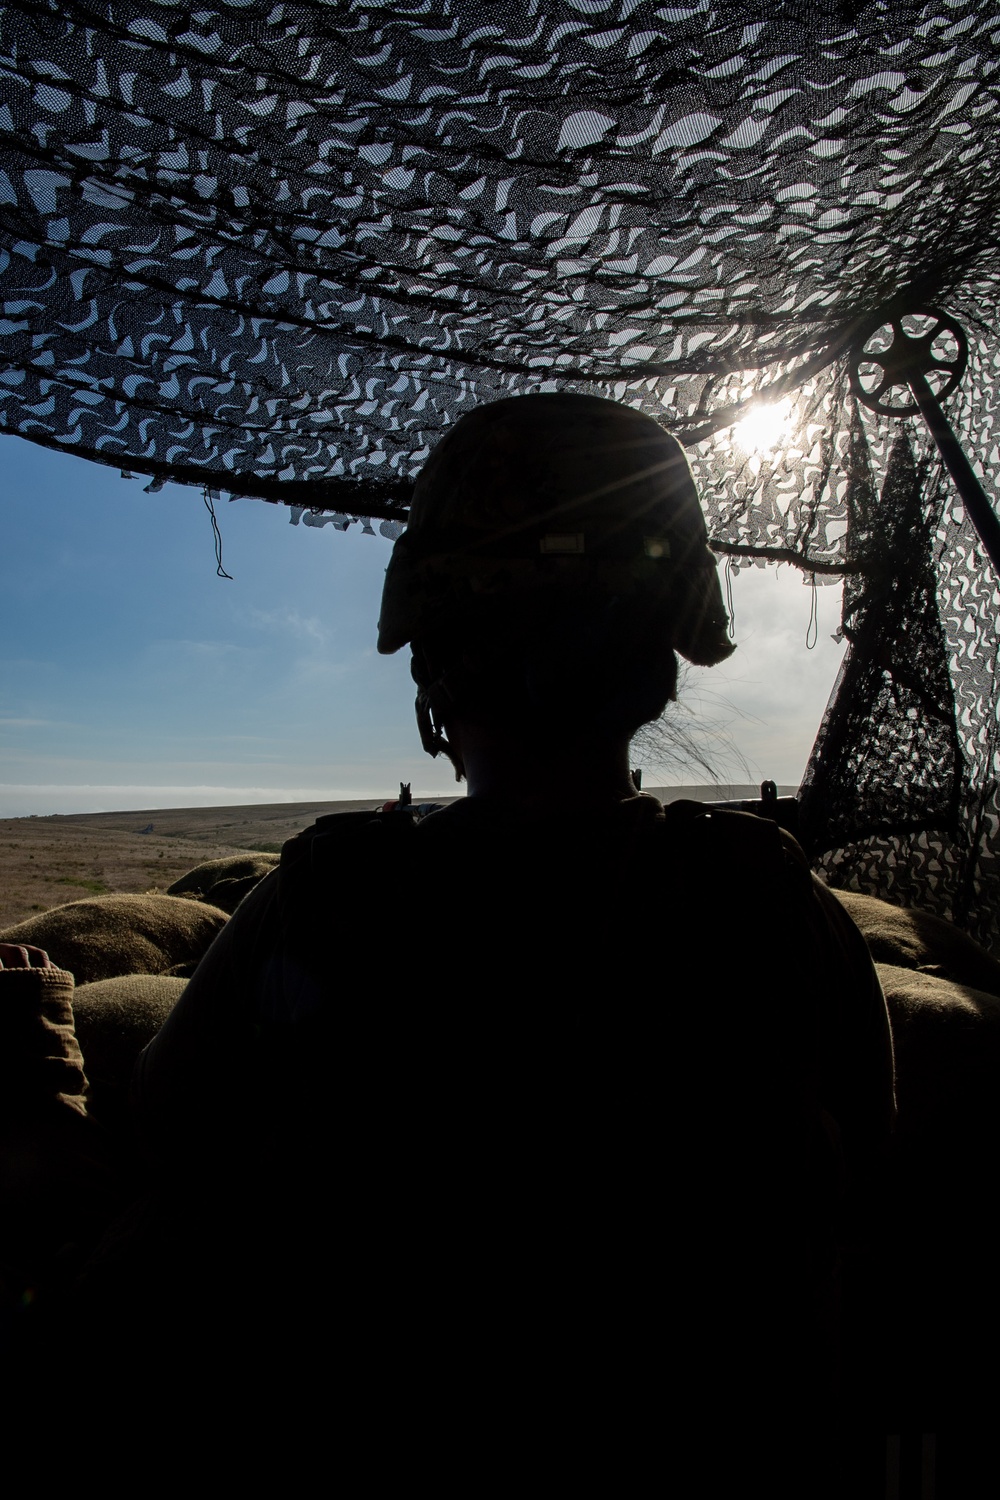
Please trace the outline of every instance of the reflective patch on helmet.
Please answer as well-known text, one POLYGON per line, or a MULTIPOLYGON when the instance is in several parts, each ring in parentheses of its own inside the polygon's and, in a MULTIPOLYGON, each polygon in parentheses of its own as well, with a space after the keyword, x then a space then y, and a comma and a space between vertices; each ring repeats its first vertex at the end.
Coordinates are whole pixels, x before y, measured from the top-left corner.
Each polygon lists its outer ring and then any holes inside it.
POLYGON ((540 551, 544 554, 582 554, 585 550, 585 538, 583 533, 549 534, 540 538, 540 551))
POLYGON ((645 555, 650 558, 668 558, 671 554, 670 542, 665 537, 645 537, 644 542, 645 555))

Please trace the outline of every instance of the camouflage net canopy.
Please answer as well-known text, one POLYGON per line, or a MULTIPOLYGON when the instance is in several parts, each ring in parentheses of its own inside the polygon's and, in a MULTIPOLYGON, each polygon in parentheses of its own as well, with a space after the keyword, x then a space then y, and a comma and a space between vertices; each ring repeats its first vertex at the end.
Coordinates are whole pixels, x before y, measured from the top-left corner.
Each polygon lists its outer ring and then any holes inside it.
MULTIPOLYGON (((939 308, 969 335, 969 363, 946 411, 991 498, 1000 466, 996 421, 999 12, 978 0, 810 0, 762 5, 644 0, 317 0, 299 4, 34 1, 0 6, 0 276, 0 410, 5 431, 127 470, 293 505, 295 519, 400 529, 413 475, 442 430, 473 405, 536 389, 582 389, 642 407, 687 442, 706 498, 715 545, 737 562, 790 559, 820 581, 846 575, 847 659, 803 785, 804 834, 831 880, 938 908, 989 940, 997 935, 1000 843, 997 582, 920 419, 871 412, 852 396, 850 350, 875 332, 887 304, 898 320, 939 308), (761 393, 783 400, 787 434, 772 449, 746 452, 733 428, 734 408, 761 393)), ((946 331, 938 351, 955 363, 956 336, 946 331)), ((931 384, 944 397, 946 369, 931 384)))

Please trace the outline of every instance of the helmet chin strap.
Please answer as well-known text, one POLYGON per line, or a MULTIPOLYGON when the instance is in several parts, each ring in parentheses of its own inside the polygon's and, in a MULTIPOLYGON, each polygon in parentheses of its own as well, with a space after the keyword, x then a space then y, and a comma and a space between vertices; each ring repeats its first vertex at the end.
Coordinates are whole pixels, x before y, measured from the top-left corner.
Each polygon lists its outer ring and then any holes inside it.
POLYGON ((415 705, 417 722, 423 749, 430 755, 435 758, 442 753, 448 754, 450 746, 442 728, 436 721, 428 693, 421 689, 416 696, 415 705))
POLYGON ((461 781, 464 776, 464 767, 458 750, 447 737, 441 718, 440 709, 442 700, 451 702, 451 694, 447 689, 446 679, 442 677, 425 688, 421 687, 416 695, 415 706, 418 729, 423 749, 434 759, 442 753, 451 761, 455 769, 456 781, 461 781))

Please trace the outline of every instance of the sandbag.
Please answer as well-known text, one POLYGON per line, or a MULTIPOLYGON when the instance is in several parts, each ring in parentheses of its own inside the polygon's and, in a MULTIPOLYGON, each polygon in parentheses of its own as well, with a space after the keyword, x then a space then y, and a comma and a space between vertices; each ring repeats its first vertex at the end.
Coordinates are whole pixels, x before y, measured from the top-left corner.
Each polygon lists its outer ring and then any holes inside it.
POLYGON ((992 1165, 1000 1151, 1000 996, 909 968, 878 963, 876 967, 886 999, 893 1035, 898 1116, 897 1139, 901 1145, 919 1142, 944 1153, 956 1142, 961 1142, 963 1169, 975 1156, 992 1177, 992 1165))
POLYGON ((85 899, 50 909, 0 932, 0 941, 29 944, 44 948, 55 965, 72 972, 78 985, 126 974, 159 974, 174 965, 199 959, 228 919, 228 913, 213 906, 169 895, 112 894, 85 899))
POLYGON ((157 1033, 186 987, 186 979, 162 975, 132 974, 89 983, 77 988, 72 999, 76 1036, 82 1050, 87 1079, 91 1088, 109 1086, 127 1089, 138 1053, 157 1033))
POLYGON ((279 855, 261 852, 242 856, 228 856, 204 862, 175 881, 168 889, 169 895, 193 897, 209 903, 231 914, 242 899, 279 862, 279 855))
MULTIPOLYGON (((1000 1153, 1000 997, 899 965, 876 964, 893 1030, 898 1111, 896 1136, 876 1203, 870 1206, 863 1239, 849 1264, 845 1296, 845 1385, 881 1431, 899 1431, 909 1423, 927 1431, 988 1425, 996 1408, 997 1382, 984 1356, 1000 1342, 1000 1286, 995 1275, 995 1165, 1000 1153)), ((949 1488, 949 1495, 975 1492, 949 1488)))
POLYGON ((897 907, 871 896, 844 890, 834 890, 833 894, 845 908, 864 936, 875 962, 925 972, 1000 997, 1000 963, 965 933, 945 919, 920 909, 897 907))

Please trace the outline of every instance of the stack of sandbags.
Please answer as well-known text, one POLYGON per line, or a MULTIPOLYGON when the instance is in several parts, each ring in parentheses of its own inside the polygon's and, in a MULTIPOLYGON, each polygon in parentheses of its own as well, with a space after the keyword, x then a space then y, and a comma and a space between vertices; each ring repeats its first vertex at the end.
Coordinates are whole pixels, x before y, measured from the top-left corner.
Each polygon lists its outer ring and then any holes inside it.
POLYGON ((868 895, 835 889, 834 894, 847 911, 864 936, 875 962, 931 974, 1000 996, 1000 964, 970 937, 945 919, 915 908, 900 908, 868 895))
POLYGON ((944 1165, 961 1145, 963 1158, 948 1170, 965 1172, 973 1156, 1000 1154, 1000 964, 966 934, 942 918, 917 909, 898 908, 872 897, 838 890, 835 894, 863 933, 875 962, 886 998, 894 1044, 898 1114, 897 1139, 906 1150, 919 1146, 923 1170, 928 1170, 930 1153, 944 1165))
POLYGON ((0 941, 31 945, 46 950, 53 964, 75 977, 72 1011, 88 1082, 87 1111, 110 1128, 124 1148, 129 1149, 128 1090, 132 1070, 139 1052, 157 1032, 185 986, 185 980, 165 973, 176 966, 194 967, 228 919, 226 912, 208 905, 168 895, 113 894, 67 903, 0 932, 0 941))
POLYGON ((993 1183, 1000 1152, 1000 965, 972 939, 944 919, 916 909, 897 908, 871 897, 839 891, 835 893, 866 937, 885 994, 893 1036, 898 1114, 895 1145, 883 1185, 880 1226, 874 1254, 858 1275, 850 1343, 854 1353, 853 1376, 876 1392, 883 1419, 903 1426, 917 1422, 926 1430, 964 1420, 963 1414, 1000 1387, 976 1380, 983 1348, 1000 1342, 1000 1290, 993 1275, 993 1183))
POLYGON ((228 856, 204 862, 174 882, 168 889, 168 895, 185 896, 209 903, 231 914, 239 903, 279 861, 279 855, 260 852, 241 856, 228 856))
POLYGON ((864 935, 880 976, 892 1028, 896 1072, 898 1165, 928 1180, 928 1174, 966 1183, 1000 1156, 1000 964, 966 934, 942 918, 917 909, 898 908, 870 896, 836 890, 836 894, 864 935))

